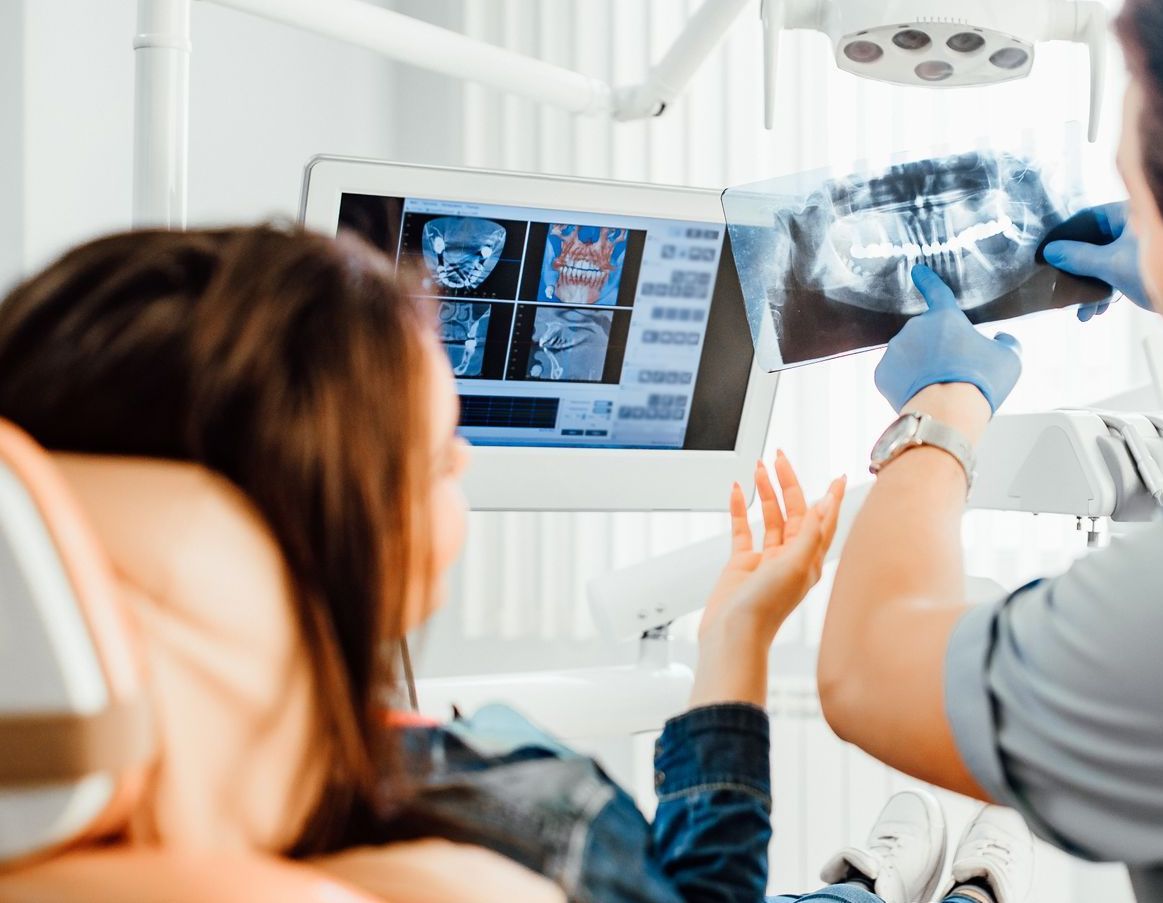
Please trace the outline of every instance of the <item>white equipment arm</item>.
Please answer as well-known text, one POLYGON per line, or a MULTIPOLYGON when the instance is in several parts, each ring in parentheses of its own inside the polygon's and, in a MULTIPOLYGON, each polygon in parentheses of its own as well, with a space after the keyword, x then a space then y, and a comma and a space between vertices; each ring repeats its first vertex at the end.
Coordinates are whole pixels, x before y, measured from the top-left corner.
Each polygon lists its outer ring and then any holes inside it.
MULTIPOLYGON (((703 608, 718 577, 730 554, 730 535, 725 533, 674 551, 598 577, 587 583, 588 597, 597 624, 605 636, 618 640, 627 640, 668 623, 681 616, 703 608)), ((849 487, 842 505, 834 541, 826 557, 826 562, 834 561, 841 553, 848 533, 873 484, 869 482, 849 487)), ((998 598, 1005 593, 996 582, 984 578, 968 577, 966 587, 967 597, 971 602, 998 598)))
POLYGON ((450 30, 359 0, 208 0, 214 3, 374 51, 393 60, 464 80, 473 81, 553 105, 570 112, 588 114, 611 112, 612 88, 601 80, 478 40, 450 30))
MULTIPOLYGON (((706 0, 643 83, 616 89, 606 82, 359 0, 203 0, 378 52, 387 58, 513 93, 575 113, 608 115, 619 121, 658 115, 674 100, 721 41, 744 8, 755 0, 706 0)), ((139 0, 138 12, 135 138, 134 225, 184 226, 186 218, 187 148, 191 0, 139 0)))
MULTIPOLYGON (((671 622, 681 616, 703 608, 718 577, 730 554, 730 535, 725 533, 598 577, 587 583, 588 597, 597 625, 605 635, 621 640, 639 636, 648 630, 671 622)), ((866 483, 848 488, 840 510, 835 538, 826 560, 837 558, 849 529, 873 484, 866 483)))

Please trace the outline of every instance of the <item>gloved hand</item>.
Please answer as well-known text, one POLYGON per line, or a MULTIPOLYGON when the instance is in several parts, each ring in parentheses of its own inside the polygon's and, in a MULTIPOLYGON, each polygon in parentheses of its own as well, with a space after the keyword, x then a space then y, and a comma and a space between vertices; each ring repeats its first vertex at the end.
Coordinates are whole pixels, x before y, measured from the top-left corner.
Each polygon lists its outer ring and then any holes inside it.
POLYGON ((995 413, 1013 389, 1021 373, 1020 346, 1012 336, 1000 332, 993 341, 979 333, 958 306, 953 292, 933 270, 922 264, 912 269, 912 280, 928 304, 929 311, 911 319, 890 343, 875 373, 876 387, 898 412, 920 391, 930 385, 942 383, 968 383, 976 386, 983 394, 995 413))
MULTIPOLYGON (((1139 271, 1137 238, 1127 224, 1127 202, 1123 201, 1090 208, 1078 212, 1050 231, 1042 253, 1047 263, 1071 274, 1101 280, 1142 308, 1152 308, 1139 271)), ((1106 311, 1111 301, 1081 306, 1077 317, 1084 322, 1106 311)))

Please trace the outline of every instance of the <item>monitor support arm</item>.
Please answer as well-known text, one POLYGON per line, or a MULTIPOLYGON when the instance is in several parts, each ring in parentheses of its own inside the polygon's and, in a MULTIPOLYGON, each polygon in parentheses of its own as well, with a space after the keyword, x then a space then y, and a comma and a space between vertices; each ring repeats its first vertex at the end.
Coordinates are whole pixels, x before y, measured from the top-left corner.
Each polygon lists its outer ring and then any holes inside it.
MULTIPOLYGON (((203 0, 378 52, 389 59, 492 87, 572 112, 628 120, 658 115, 678 96, 707 57, 714 51, 744 8, 754 0, 705 0, 665 55, 639 85, 614 88, 607 82, 466 36, 360 0, 203 0)), ((139 0, 135 42, 136 62, 134 225, 185 226, 187 201, 190 17, 193 0, 139 0)))

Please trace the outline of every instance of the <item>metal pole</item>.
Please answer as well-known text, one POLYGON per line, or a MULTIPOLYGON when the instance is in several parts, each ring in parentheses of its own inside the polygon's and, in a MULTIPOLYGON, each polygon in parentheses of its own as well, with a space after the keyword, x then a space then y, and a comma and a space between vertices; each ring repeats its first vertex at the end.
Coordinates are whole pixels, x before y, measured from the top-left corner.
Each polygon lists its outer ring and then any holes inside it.
POLYGON ((190 26, 191 0, 139 0, 137 30, 134 41, 136 68, 135 87, 133 222, 136 227, 146 226, 185 227, 187 217, 190 26))

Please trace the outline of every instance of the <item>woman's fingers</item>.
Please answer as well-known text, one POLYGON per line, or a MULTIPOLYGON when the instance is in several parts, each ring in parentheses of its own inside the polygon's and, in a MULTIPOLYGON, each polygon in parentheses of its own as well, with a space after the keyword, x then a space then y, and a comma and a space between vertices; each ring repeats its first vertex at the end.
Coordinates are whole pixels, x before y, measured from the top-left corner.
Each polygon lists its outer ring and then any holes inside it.
POLYGON ((800 528, 795 537, 788 542, 787 557, 790 563, 794 562, 796 567, 803 569, 802 578, 807 581, 804 591, 819 580, 825 549, 823 532, 824 520, 828 513, 827 499, 823 511, 817 510, 816 506, 808 509, 801 519, 800 528))
POLYGON ((776 475, 782 491, 786 515, 786 520, 783 533, 785 541, 796 535, 808 508, 804 494, 791 463, 781 449, 777 454, 775 464, 776 475))
POLYGON ((833 542, 837 528, 847 478, 839 478, 832 483, 824 497, 812 507, 820 519, 820 543, 817 553, 817 564, 821 572, 828 552, 833 542))
MULTIPOLYGON (((839 511, 845 492, 847 477, 839 477, 831 483, 824 497, 812 507, 807 505, 803 490, 793 467, 785 454, 779 450, 775 462, 775 470, 783 499, 782 506, 767 469, 762 462, 757 462, 755 474, 756 489, 761 502, 765 528, 763 551, 767 553, 780 549, 792 542, 804 528, 805 517, 815 513, 813 528, 819 533, 808 541, 821 542, 824 552, 830 546, 837 527, 839 511)), ((734 547, 737 552, 743 548, 735 514, 736 506, 743 506, 742 492, 735 486, 732 496, 734 547)), ((746 529, 746 540, 751 541, 750 529, 746 529)))
POLYGON ((785 518, 773 484, 766 468, 762 461, 757 462, 755 477, 757 490, 761 503, 765 529, 763 546, 765 550, 777 547, 782 544, 784 537, 785 518))
POLYGON ((838 519, 846 488, 847 476, 842 476, 831 483, 824 497, 816 506, 821 515, 822 531, 823 542, 825 551, 830 547, 835 535, 838 523, 838 519), (821 510, 824 505, 828 506, 827 515, 821 510))
POLYGON ((746 501, 741 487, 737 481, 732 487, 729 506, 731 520, 732 552, 753 552, 753 539, 748 520, 746 501))
POLYGON ((800 527, 795 537, 789 539, 787 545, 790 552, 794 555, 807 555, 813 562, 813 582, 818 579, 827 552, 835 535, 841 505, 846 485, 846 476, 833 481, 825 495, 807 510, 800 523, 800 527))

